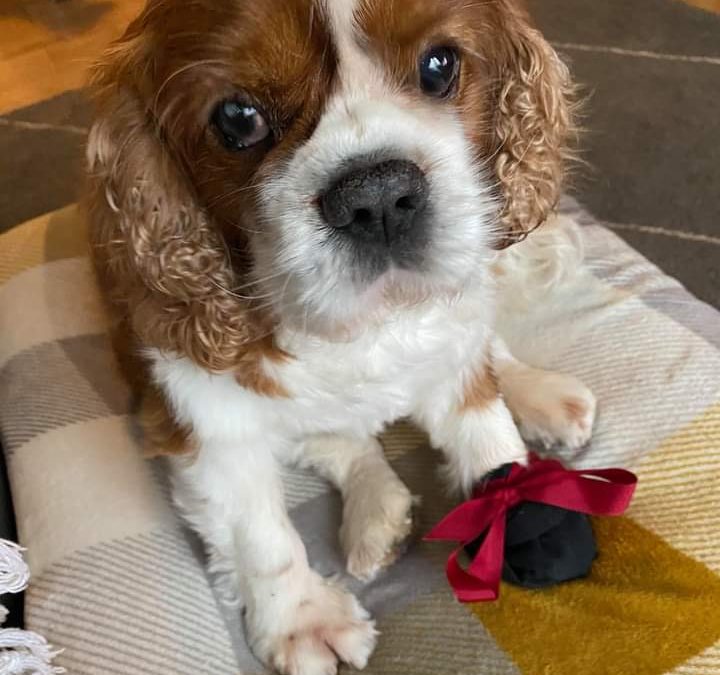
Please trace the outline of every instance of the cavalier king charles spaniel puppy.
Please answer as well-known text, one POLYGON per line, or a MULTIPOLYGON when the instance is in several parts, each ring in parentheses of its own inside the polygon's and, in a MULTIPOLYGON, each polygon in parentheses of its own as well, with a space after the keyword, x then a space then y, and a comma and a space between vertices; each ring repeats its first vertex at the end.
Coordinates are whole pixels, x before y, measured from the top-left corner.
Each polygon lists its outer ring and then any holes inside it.
MULTIPOLYGON (((208 547, 211 570, 222 572, 244 604, 247 639, 258 658, 285 675, 329 675, 342 663, 365 667, 376 642, 374 623, 352 594, 313 571, 284 505, 280 466, 310 467, 337 487, 345 500, 340 539, 351 575, 369 580, 394 559, 411 528, 414 498, 389 465, 376 436, 400 417, 414 420, 445 455, 449 485, 462 494, 498 465, 527 458, 523 438, 578 448, 590 438, 596 400, 575 377, 535 369, 516 360, 494 330, 499 287, 522 271, 524 243, 502 250, 548 219, 557 202, 572 126, 573 90, 567 68, 514 0, 152 0, 93 72, 97 115, 88 140, 88 207, 94 263, 112 318, 113 340, 122 366, 140 400, 139 416, 150 453, 168 455, 175 503, 208 547)), ((551 221, 539 233, 561 232, 551 221)), ((557 248, 544 246, 549 262, 557 248)))

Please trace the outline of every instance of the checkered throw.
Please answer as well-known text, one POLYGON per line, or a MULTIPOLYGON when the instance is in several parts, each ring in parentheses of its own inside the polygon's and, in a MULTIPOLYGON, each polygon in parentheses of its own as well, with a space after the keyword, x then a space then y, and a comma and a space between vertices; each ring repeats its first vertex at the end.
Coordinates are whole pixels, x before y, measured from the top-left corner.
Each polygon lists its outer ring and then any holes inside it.
MULTIPOLYGON (((581 224, 587 258, 578 276, 520 314, 509 314, 502 319, 515 354, 534 365, 576 373, 598 396, 600 413, 592 445, 568 461, 576 467, 627 466, 639 475, 639 487, 627 517, 594 520, 600 555, 589 578, 547 590, 531 591, 504 586, 497 603, 466 605, 456 603, 443 575, 447 547, 416 542, 401 561, 367 586, 345 578, 337 538, 340 500, 325 482, 310 474, 289 471, 285 476, 287 503, 315 568, 324 574, 340 574, 377 618, 382 637, 366 672, 373 675, 720 675, 720 323, 720 314, 693 297, 568 200, 562 208, 581 224)), ((177 519, 170 505, 161 464, 142 459, 128 403, 128 391, 117 374, 105 328, 105 320, 85 252, 86 228, 74 205, 25 223, 0 236, 0 435, 7 457, 22 546, 27 546, 32 579, 26 598, 26 625, 63 650, 56 662, 73 674, 222 675, 263 673, 244 643, 240 615, 218 603, 205 570, 202 548, 177 519)), ((421 526, 426 530, 453 506, 438 492, 435 474, 438 455, 428 448, 426 436, 402 422, 386 432, 383 440, 390 461, 415 494, 422 495, 421 526)))

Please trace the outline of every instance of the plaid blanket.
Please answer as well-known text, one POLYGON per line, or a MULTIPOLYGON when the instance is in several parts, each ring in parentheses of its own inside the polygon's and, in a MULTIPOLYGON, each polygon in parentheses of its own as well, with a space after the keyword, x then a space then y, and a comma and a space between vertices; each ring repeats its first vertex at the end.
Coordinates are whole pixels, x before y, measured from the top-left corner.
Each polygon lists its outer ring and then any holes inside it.
MULTIPOLYGON (((465 606, 454 602, 443 573, 447 547, 416 542, 402 560, 371 584, 346 580, 377 618, 382 637, 366 672, 381 675, 661 675, 720 675, 720 315, 695 299, 570 201, 563 209, 581 223, 587 259, 579 275, 527 311, 502 317, 514 351, 531 364, 577 373, 598 395, 600 412, 593 444, 569 461, 577 467, 627 466, 640 476, 636 497, 626 517, 594 520, 600 555, 589 578, 549 590, 527 591, 503 585, 499 602, 465 606)), ((37 218, 0 236, 0 436, 6 452, 22 544, 27 547, 33 579, 26 596, 26 625, 65 650, 56 662, 73 674, 222 675, 262 673, 243 641, 240 615, 218 603, 205 570, 202 548, 177 519, 170 505, 162 465, 142 460, 128 404, 128 392, 117 374, 85 251, 85 227, 74 205, 37 218)), ((339 498, 315 475, 289 471, 285 477, 287 501, 315 568, 325 574, 342 574, 343 564, 336 538, 340 514, 339 498)), ((426 530, 452 506, 438 491, 434 474, 438 460, 423 434, 403 422, 388 430, 383 440, 390 461, 415 493, 422 495, 421 526, 426 530)))

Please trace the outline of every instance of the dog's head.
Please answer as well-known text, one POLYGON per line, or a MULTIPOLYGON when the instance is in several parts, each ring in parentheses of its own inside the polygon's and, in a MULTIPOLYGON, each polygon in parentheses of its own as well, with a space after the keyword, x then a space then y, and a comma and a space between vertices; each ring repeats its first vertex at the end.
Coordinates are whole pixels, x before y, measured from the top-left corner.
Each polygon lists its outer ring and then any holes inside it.
POLYGON ((122 272, 136 274, 154 291, 211 304, 215 297, 247 305, 246 324, 253 313, 326 331, 360 320, 379 304, 430 293, 457 293, 485 271, 489 251, 542 223, 557 199, 570 122, 568 71, 515 0, 152 0, 98 68, 94 77, 100 114, 89 139, 89 165, 95 191, 121 221, 131 264, 122 272))

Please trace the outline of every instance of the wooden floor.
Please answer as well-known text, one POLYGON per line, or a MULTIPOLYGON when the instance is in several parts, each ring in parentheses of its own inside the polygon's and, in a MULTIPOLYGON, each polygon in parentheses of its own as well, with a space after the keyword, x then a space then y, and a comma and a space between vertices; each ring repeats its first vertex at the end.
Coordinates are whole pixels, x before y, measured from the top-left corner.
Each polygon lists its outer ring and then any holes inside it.
POLYGON ((0 114, 43 100, 68 90, 83 87, 88 67, 98 56, 111 40, 120 35, 131 19, 138 14, 145 0, 0 0, 0 109, 0 114))
POLYGON ((718 13, 720 13, 720 0, 684 0, 686 3, 699 8, 718 13))

